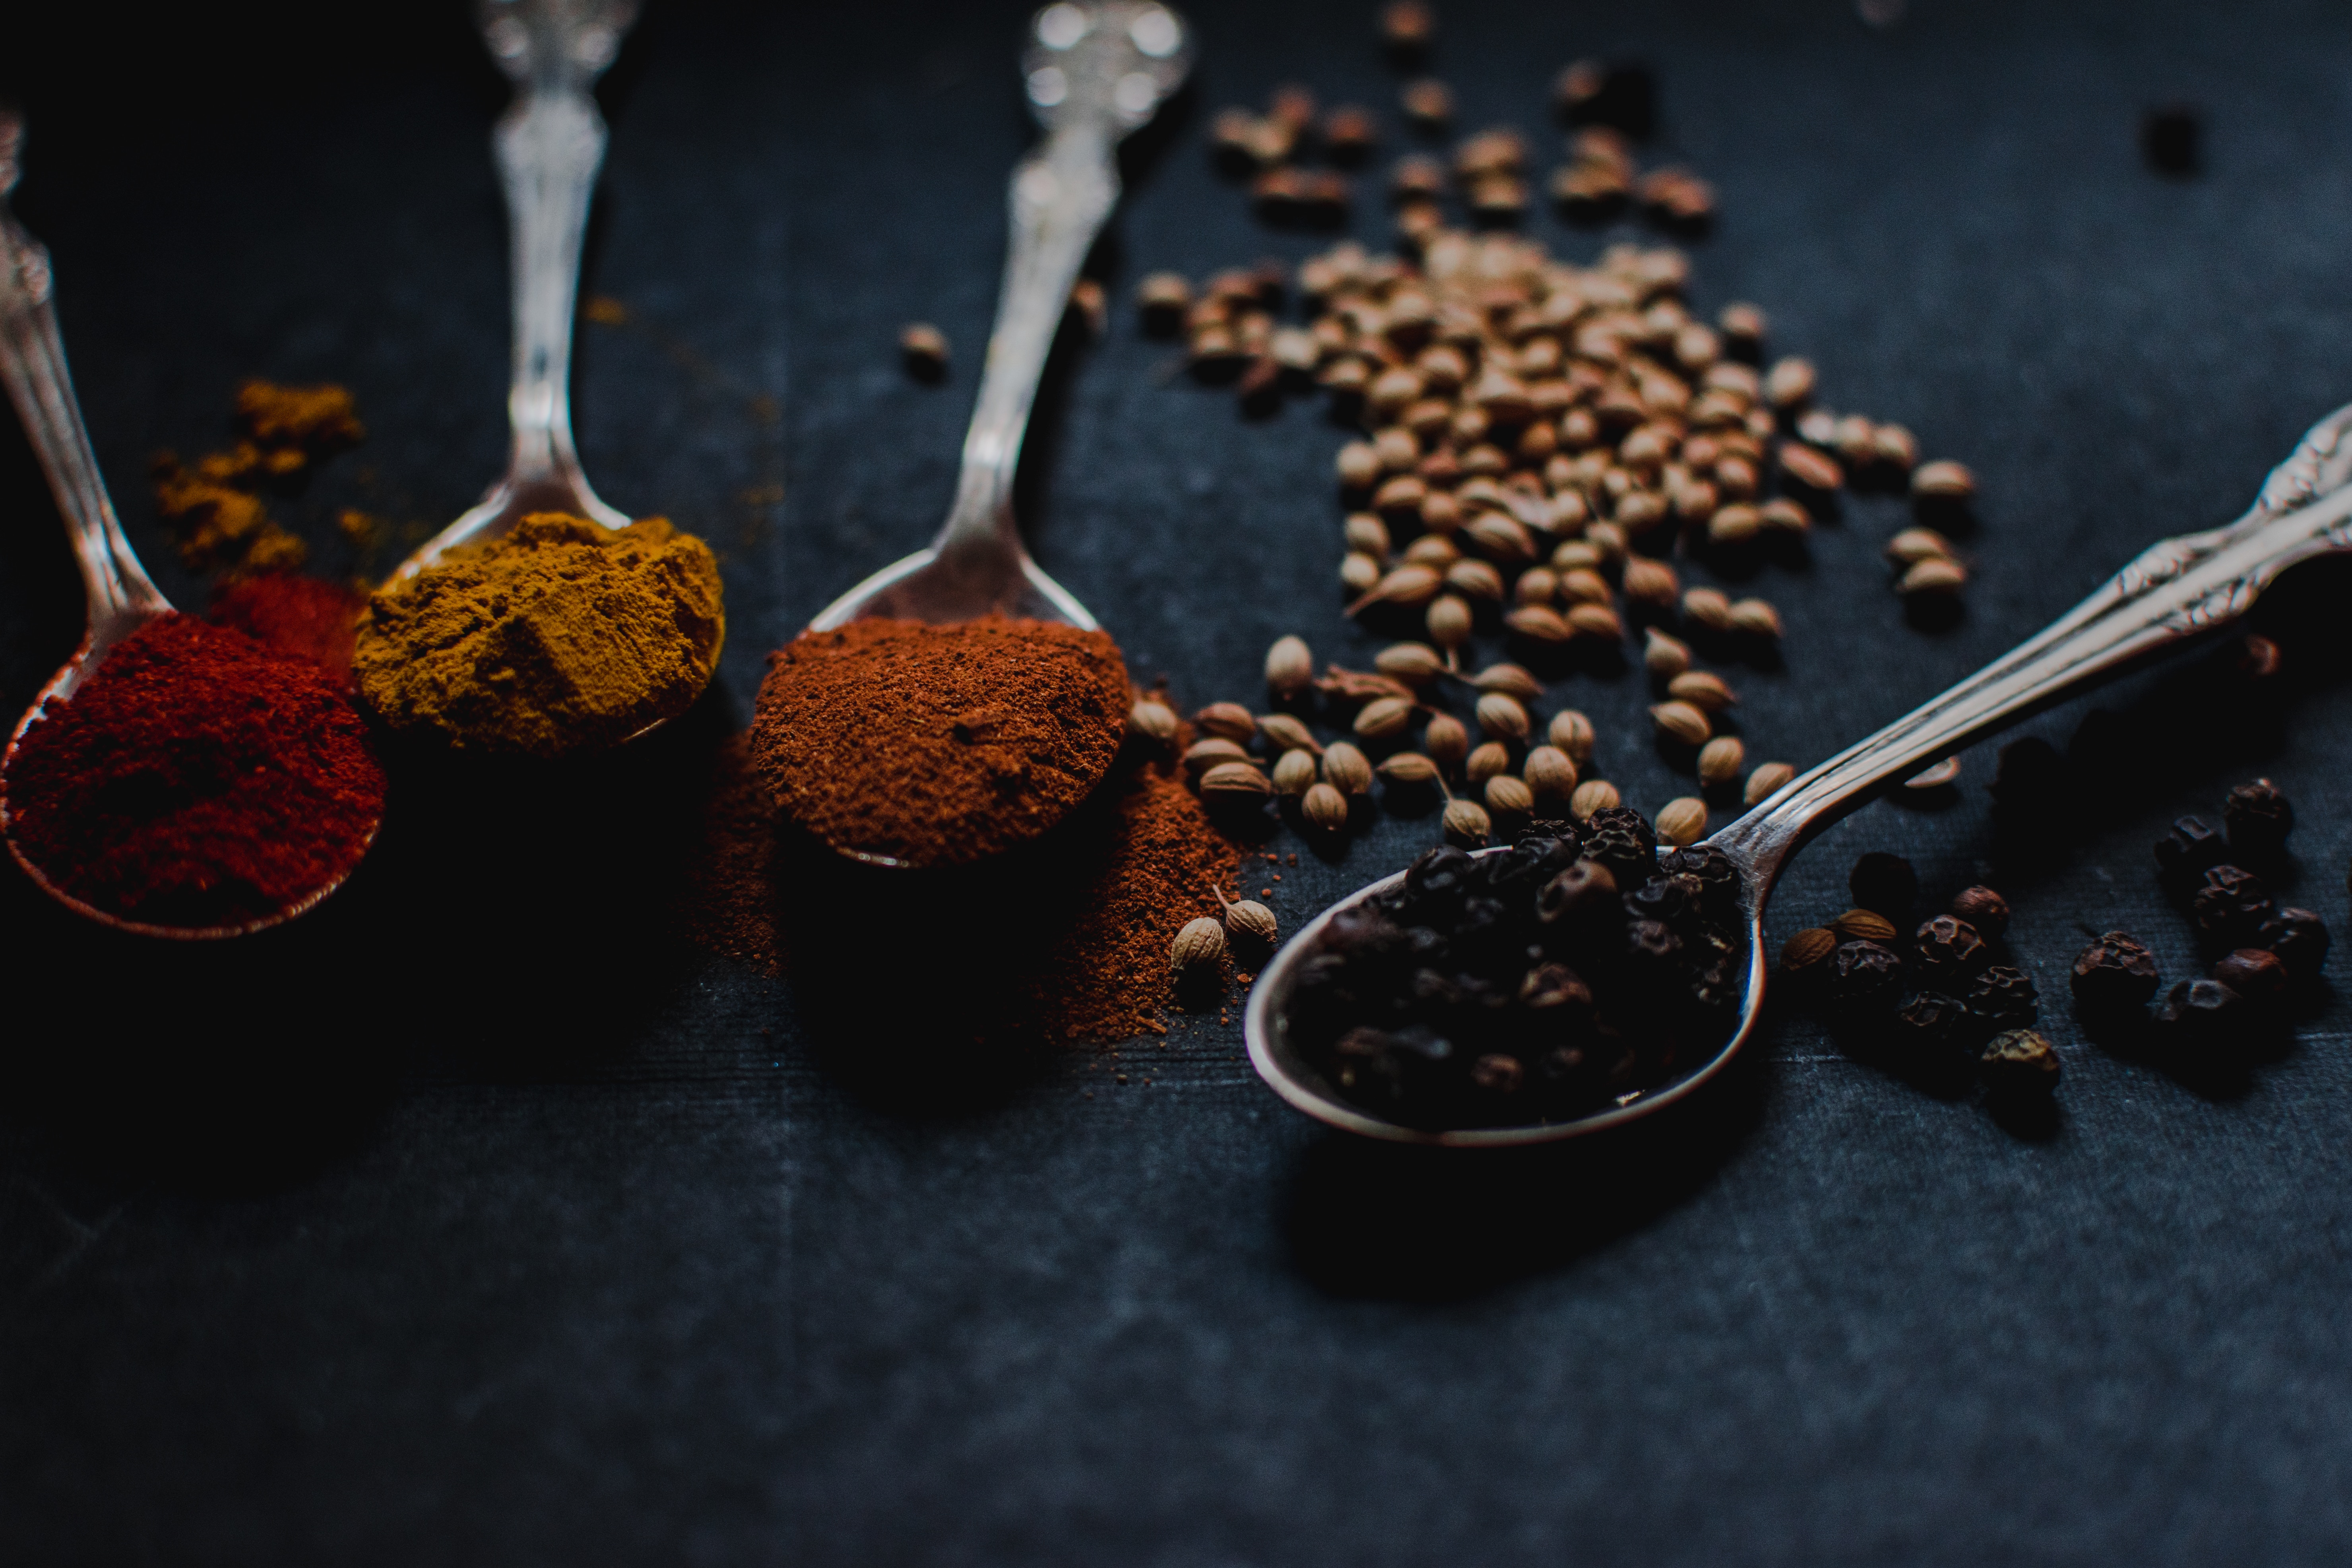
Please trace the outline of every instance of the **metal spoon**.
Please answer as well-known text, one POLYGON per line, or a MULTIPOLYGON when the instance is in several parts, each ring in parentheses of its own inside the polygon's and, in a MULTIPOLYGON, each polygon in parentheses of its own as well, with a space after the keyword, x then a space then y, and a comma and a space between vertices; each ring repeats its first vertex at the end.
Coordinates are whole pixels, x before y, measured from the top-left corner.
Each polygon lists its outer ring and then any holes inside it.
POLYGON ((1187 27, 1170 6, 1126 0, 1065 1, 1036 12, 1023 60, 1028 101, 1047 136, 1015 169, 1011 184, 1011 245, 982 384, 964 447, 958 491, 948 519, 931 545, 875 573, 829 605, 812 621, 810 630, 831 630, 856 619, 879 616, 950 625, 992 614, 1065 623, 1092 631, 1097 624, 1083 605, 1033 563, 1018 535, 1011 498, 1021 446, 1048 353, 1084 259, 1119 196, 1117 143, 1147 122, 1184 80, 1192 59, 1187 27))
POLYGON ((112 647, 143 626, 175 612, 143 569, 110 504, 73 390, 53 301, 53 274, 47 251, 17 221, 6 199, 17 182, 23 122, 16 111, 0 108, 0 374, 47 475, 69 534, 87 592, 87 632, 77 652, 41 689, 14 730, 0 765, 0 833, 9 834, 9 851, 36 886, 77 913, 117 930, 178 939, 211 939, 246 934, 289 920, 316 905, 348 877, 359 857, 331 879, 266 918, 238 924, 201 928, 162 926, 126 920, 78 900, 57 888, 15 844, 5 796, 5 775, 22 739, 52 699, 68 702, 112 647))
POLYGON ((2352 548, 2352 405, 2322 420, 2270 476, 2252 510, 2227 527, 2158 542, 2048 629, 1904 718, 1805 773, 1706 841, 1728 855, 1742 873, 1749 948, 1747 980, 1737 1027, 1714 1055, 1673 1081, 1624 1097, 1609 1108, 1565 1121, 1441 1131, 1405 1127, 1372 1116, 1341 1098, 1295 1048, 1286 1031, 1286 1005, 1302 960, 1313 952, 1332 917, 1398 884, 1401 872, 1358 891, 1303 928, 1263 972, 1248 1002, 1244 1029, 1253 1063, 1270 1086, 1292 1105, 1336 1127, 1392 1141, 1457 1146, 1515 1145, 1568 1138, 1631 1121, 1686 1096, 1722 1068, 1755 1031, 1766 991, 1762 917, 1773 883, 1790 857, 1815 833, 1881 792, 1989 734, 2153 656, 2235 620, 2282 570, 2315 555, 2352 548))
POLYGON ((510 226, 513 341, 509 410, 512 437, 509 470, 478 503, 398 565, 391 580, 410 578, 458 545, 499 537, 529 513, 560 510, 617 530, 632 521, 597 498, 584 478, 570 430, 568 384, 581 257, 593 191, 609 135, 588 89, 614 59, 637 9, 637 0, 478 0, 477 16, 491 53, 520 91, 496 129, 492 142, 505 187, 510 226))

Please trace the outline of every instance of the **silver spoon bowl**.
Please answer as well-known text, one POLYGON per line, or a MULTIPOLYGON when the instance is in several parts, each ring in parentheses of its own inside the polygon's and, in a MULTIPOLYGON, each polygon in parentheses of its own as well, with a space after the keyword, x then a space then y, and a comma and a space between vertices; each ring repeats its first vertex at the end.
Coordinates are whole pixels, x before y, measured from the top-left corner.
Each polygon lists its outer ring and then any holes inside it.
POLYGON ((963 447, 958 489, 947 520, 931 544, 873 574, 820 612, 808 629, 824 632, 869 616, 953 624, 995 615, 1062 623, 1094 631, 1097 624, 1083 605, 1036 565, 1021 542, 1013 509, 1013 482, 1025 430, 1055 336, 1085 259, 1121 194, 1116 153, 1119 142, 1150 121, 1186 79, 1192 56, 1188 27, 1171 7, 1145 0, 1062 1, 1034 14, 1023 62, 1027 100, 1046 136, 1016 167, 1010 184, 1011 244, 982 384, 963 447))
POLYGON ((7 834, 10 854, 37 887, 79 915, 116 930, 184 941, 242 936, 289 920, 315 906, 342 883, 373 840, 373 825, 349 866, 261 920, 215 927, 165 926, 128 920, 88 904, 59 889, 16 845, 5 784, 19 744, 52 700, 68 703, 112 648, 141 627, 175 611, 147 574, 124 533, 104 486, 73 389, 53 301, 54 278, 47 251, 19 225, 6 199, 17 182, 23 123, 16 111, 0 108, 0 374, 46 473, 69 534, 87 594, 87 632, 77 652, 43 687, 14 729, 0 763, 0 834, 7 834))
POLYGON ((1436 1131, 1387 1122, 1347 1100, 1300 1052, 1286 1030, 1287 1004, 1302 963, 1316 952, 1332 919, 1400 884, 1402 871, 1354 893, 1303 928, 1262 971, 1247 1004, 1244 1033, 1253 1064, 1272 1089, 1293 1106, 1337 1128, 1390 1141, 1457 1147, 1491 1147, 1548 1142, 1599 1131, 1654 1112, 1692 1093, 1724 1068, 1756 1031, 1765 996, 1768 968, 1762 938, 1763 917, 1773 885, 1792 855, 1816 833, 1874 796, 1990 734, 2236 619, 2280 573, 2303 560, 2352 547, 2352 405, 2322 420, 2270 476, 2252 510, 2227 527, 2158 542, 2048 629, 1914 711, 1798 778, 1706 841, 1726 854, 1742 874, 1748 973, 1737 1023, 1715 1052, 1668 1081, 1631 1093, 1581 1117, 1521 1125, 1436 1131))

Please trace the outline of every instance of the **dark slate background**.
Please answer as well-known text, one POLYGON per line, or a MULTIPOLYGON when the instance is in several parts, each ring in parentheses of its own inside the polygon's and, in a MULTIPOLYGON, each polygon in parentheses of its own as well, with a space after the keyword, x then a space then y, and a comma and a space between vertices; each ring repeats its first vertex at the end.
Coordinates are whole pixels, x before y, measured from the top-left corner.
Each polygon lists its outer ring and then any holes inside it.
MULTIPOLYGON (((2347 1010, 2321 996, 2284 1047, 2238 1080, 2189 1082, 2084 1043, 2053 995, 2066 1078, 2054 1126, 2006 1128, 1974 1101, 1923 1094, 1784 1018, 1699 1102, 1615 1138, 1523 1158, 1431 1157, 1349 1142, 1280 1106, 1213 1018, 1100 1056, 930 1093, 883 1016, 812 1016, 789 987, 681 947, 667 912, 714 742, 747 712, 764 655, 847 582, 922 541, 942 513, 997 283, 1003 175, 1028 135, 1013 90, 1019 5, 733 6, 656 4, 604 89, 614 133, 587 271, 629 321, 583 328, 575 402, 585 464, 609 500, 674 516, 724 551, 732 629, 717 695, 638 752, 547 778, 408 770, 379 852, 347 889, 293 929, 202 952, 102 941, 5 882, 6 1081, 0 1092, 0 1543, 11 1562, 1488 1563, 2341 1561, 2352 1541, 2347 1010), (938 321, 960 355, 944 388, 906 382, 891 338, 911 318, 938 321)), ((1920 2, 1884 32, 1833 0, 1527 7, 1450 4, 1440 58, 1471 127, 1508 121, 1551 150, 1544 89, 1574 54, 1631 50, 1660 68, 1666 146, 1719 184, 1723 222, 1696 252, 1696 301, 1757 299, 1837 406, 1904 421, 1984 480, 1967 617, 1937 636, 1906 628, 1874 554, 1900 508, 1853 503, 1803 568, 1759 578, 1790 623, 1786 670, 1736 672, 1753 755, 1817 760, 2042 625, 2147 539, 2232 518, 2306 425, 2352 394, 2352 51, 2338 6, 1920 2), (2138 111, 2181 97, 2208 111, 2202 172, 2163 179, 2136 155, 2138 111)), ((326 523, 358 504, 421 531, 468 504, 504 458, 505 244, 485 135, 505 93, 456 9, 392 8, 364 24, 278 5, 207 16, 20 6, 0 27, 0 76, 33 115, 21 216, 55 250, 62 315, 94 440, 131 531, 185 604, 143 486, 148 454, 217 443, 240 375, 347 382, 373 435, 281 511, 314 536, 322 570, 360 568, 326 523)), ((2147 846, 2166 820, 2263 771, 2299 805, 2297 900, 2342 918, 2352 739, 2340 574, 2304 570, 2261 607, 2290 665, 2261 701, 2192 658, 2036 722, 2082 764, 2053 848, 1994 835, 1979 753, 1946 800, 1872 806, 1812 847, 1778 899, 1773 936, 1833 911, 1857 851, 1908 853, 1934 896, 1994 873, 2020 905, 2014 952, 2053 994, 2085 933, 2127 924, 2189 973, 2186 924, 2155 895, 2147 846)), ((1266 642, 1298 629, 1328 658, 1369 655, 1337 612, 1331 428, 1305 405, 1258 426, 1181 380, 1121 308, 1108 342, 1065 361, 1024 489, 1041 559, 1188 702, 1250 695, 1266 642)), ((1289 79, 1389 105, 1366 4, 1201 4, 1200 91, 1136 181, 1099 260, 1111 284, 1308 249, 1256 227, 1201 154, 1207 111, 1289 79)), ((74 645, 80 598, 46 490, 13 424, 0 437, 0 706, 15 711, 74 645)), ((1680 790, 1641 737, 1639 682, 1580 679, 1559 690, 1602 723, 1602 768, 1649 809, 1680 790)), ((1328 865, 1308 856, 1270 900, 1291 924, 1428 841, 1429 822, 1389 822, 1328 865)), ((870 932, 878 973, 919 986, 931 957, 887 925, 870 932)), ((1541 216, 1534 230, 1580 257, 1601 242, 1541 216)))

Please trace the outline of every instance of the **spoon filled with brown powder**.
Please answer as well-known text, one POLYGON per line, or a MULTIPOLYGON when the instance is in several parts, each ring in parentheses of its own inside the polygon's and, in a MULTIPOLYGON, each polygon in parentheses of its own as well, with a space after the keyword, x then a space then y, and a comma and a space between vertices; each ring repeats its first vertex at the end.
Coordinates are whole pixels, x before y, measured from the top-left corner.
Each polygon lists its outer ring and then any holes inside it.
POLYGON ((775 655, 759 699, 754 754, 781 806, 815 837, 848 856, 899 867, 973 861, 1046 831, 1100 784, 1117 753, 1129 704, 1123 661, 1085 607, 1031 561, 1016 529, 1012 493, 1023 438, 1055 331, 1086 257, 1118 197, 1118 142, 1150 119, 1190 68, 1186 26, 1165 5, 1106 0, 1045 6, 1034 19, 1023 64, 1031 108, 1047 134, 1013 171, 1010 200, 1012 237, 998 312, 950 513, 932 545, 875 574, 821 613, 803 637, 775 655))

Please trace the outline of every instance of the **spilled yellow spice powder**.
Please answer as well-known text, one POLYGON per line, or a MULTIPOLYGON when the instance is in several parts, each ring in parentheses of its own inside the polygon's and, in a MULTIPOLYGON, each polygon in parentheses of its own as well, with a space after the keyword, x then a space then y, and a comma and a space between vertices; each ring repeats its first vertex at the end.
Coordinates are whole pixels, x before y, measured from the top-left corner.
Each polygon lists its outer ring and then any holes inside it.
POLYGON ((535 513, 498 539, 453 550, 433 567, 376 592, 362 621, 353 668, 362 696, 393 731, 436 738, 455 749, 547 758, 609 746, 691 707, 715 669, 725 628, 716 559, 702 541, 653 517, 616 531, 562 513, 535 513))

